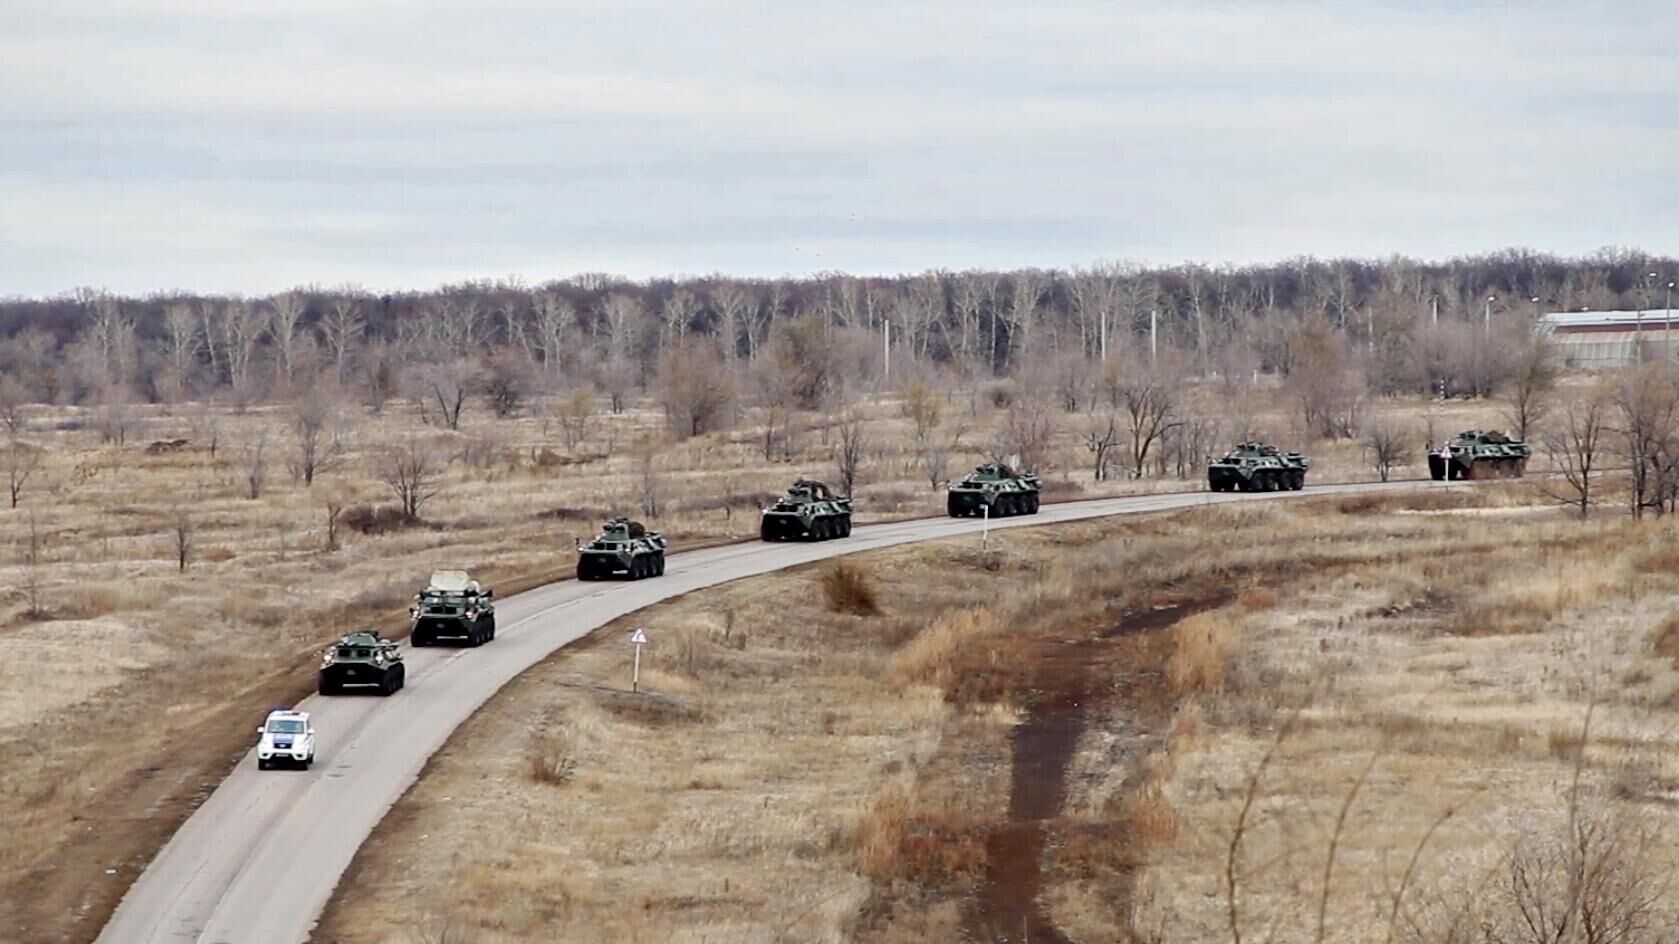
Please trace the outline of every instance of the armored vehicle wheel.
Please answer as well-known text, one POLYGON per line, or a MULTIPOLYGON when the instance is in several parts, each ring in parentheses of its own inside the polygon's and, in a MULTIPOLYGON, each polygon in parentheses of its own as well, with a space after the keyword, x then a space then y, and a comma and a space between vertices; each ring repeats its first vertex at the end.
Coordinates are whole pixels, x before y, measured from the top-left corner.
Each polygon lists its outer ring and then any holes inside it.
POLYGON ((488 621, 488 637, 491 641, 495 639, 497 630, 495 618, 492 614, 488 621))
POLYGON ((773 530, 770 523, 770 519, 766 517, 760 521, 760 539, 763 541, 774 541, 773 530))
POLYGON ((835 518, 824 518, 818 520, 817 524, 820 529, 820 540, 828 540, 837 536, 837 522, 835 518))
POLYGON ((417 629, 411 635, 410 640, 411 646, 415 648, 425 647, 431 645, 431 640, 429 635, 425 630, 417 629))
POLYGON ((1027 514, 1038 514, 1040 507, 1040 496, 1036 494, 1032 494, 1027 497, 1027 514))
POLYGON ((1302 471, 1295 471, 1290 474, 1290 486, 1291 490, 1299 491, 1303 488, 1305 480, 1305 473, 1302 471))
POLYGON ((947 499, 947 516, 952 517, 961 517, 961 510, 954 496, 949 496, 947 499))
POLYGON ((666 569, 666 561, 664 552, 661 551, 655 556, 656 566, 655 576, 664 576, 666 569))
POLYGON ((632 559, 632 579, 638 580, 643 579, 650 575, 651 563, 649 558, 642 556, 637 556, 632 559))
POLYGON ((852 527, 851 517, 849 514, 841 517, 840 522, 840 537, 849 537, 851 533, 852 527))
POLYGON ((579 581, 590 581, 595 579, 593 569, 589 567, 585 560, 580 559, 577 564, 576 569, 576 576, 579 581))
POLYGON ((399 691, 405 687, 405 666, 398 664, 394 669, 392 673, 394 676, 394 690, 399 691))
POLYGON ((340 687, 337 682, 324 674, 319 677, 318 691, 321 695, 335 695, 340 693, 340 687))

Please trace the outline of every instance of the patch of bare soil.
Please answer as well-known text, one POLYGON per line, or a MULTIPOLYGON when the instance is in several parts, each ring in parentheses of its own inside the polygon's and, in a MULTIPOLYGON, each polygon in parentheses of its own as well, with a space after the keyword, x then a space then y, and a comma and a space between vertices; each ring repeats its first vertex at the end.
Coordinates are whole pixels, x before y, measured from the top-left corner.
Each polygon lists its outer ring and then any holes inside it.
MULTIPOLYGON (((1024 717, 1011 734, 1012 762, 1007 822, 991 832, 986 844, 986 869, 976 900, 965 916, 964 931, 977 941, 1072 944, 1051 919, 1039 896, 1043 889, 1046 850, 1055 839, 1067 796, 1069 769, 1079 742, 1091 720, 1121 704, 1133 706, 1140 721, 1163 724, 1168 714, 1163 671, 1164 650, 1156 637, 1185 617, 1223 604, 1223 597, 1207 598, 1125 613, 1108 631, 1093 635, 1053 635, 1026 640, 1019 655, 1030 677, 1023 693, 1024 717)), ((1124 836, 1112 840, 1124 844, 1124 836)))

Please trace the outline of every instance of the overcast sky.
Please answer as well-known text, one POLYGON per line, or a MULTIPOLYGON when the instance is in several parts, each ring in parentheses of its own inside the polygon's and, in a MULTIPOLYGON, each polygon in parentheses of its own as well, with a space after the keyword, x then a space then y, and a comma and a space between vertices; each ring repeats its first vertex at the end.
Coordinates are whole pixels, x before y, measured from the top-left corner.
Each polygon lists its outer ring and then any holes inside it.
POLYGON ((1412 3, 824 2, 465 0, 0 0, 0 294, 50 294, 83 284, 136 293, 167 289, 264 293, 307 282, 424 289, 449 280, 519 275, 533 282, 593 270, 627 275, 917 271, 932 267, 1072 266, 1098 260, 1258 262, 1299 254, 1443 256, 1516 245, 1573 254, 1612 244, 1679 253, 1679 18, 1671 3, 1412 3))

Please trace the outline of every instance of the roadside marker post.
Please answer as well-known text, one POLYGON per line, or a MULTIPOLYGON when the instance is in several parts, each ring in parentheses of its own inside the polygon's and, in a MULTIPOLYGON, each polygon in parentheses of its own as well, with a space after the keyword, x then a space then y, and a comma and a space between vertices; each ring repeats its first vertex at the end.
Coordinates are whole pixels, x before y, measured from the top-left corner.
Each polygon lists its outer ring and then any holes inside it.
POLYGON ((650 642, 643 628, 638 627, 631 635, 630 642, 635 646, 632 679, 632 693, 639 693, 639 668, 641 659, 642 647, 650 642))
POLYGON ((990 503, 983 503, 982 508, 982 549, 988 549, 989 511, 990 503))

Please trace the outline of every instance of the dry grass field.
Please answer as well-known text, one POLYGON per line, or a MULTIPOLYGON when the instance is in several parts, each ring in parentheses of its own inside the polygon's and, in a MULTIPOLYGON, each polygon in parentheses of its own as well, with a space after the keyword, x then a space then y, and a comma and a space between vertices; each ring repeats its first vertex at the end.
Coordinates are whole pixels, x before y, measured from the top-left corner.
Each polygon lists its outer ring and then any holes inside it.
POLYGON ((1451 941, 1506 941, 1669 940, 1679 908, 1668 892, 1677 776, 1668 730, 1679 702, 1679 557, 1667 522, 1575 518, 1541 500, 1530 484, 1390 497, 1329 499, 1012 532, 990 553, 965 540, 863 555, 855 563, 880 612, 853 606, 852 581, 825 565, 700 592, 635 617, 655 638, 651 695, 626 693, 625 622, 518 679, 454 737, 360 855, 314 938, 317 944, 418 944, 547 940, 960 942, 1451 941))
MULTIPOLYGON (((121 444, 104 439, 113 417, 95 410, 36 409, 22 438, 43 451, 14 508, 0 514, 0 725, 0 907, 23 941, 88 941, 149 856, 243 752, 252 717, 310 690, 314 654, 330 637, 366 622, 400 632, 407 600, 436 566, 467 566, 502 594, 571 573, 574 543, 612 512, 635 513, 670 535, 676 547, 752 536, 759 502, 798 475, 834 478, 835 429, 820 417, 805 417, 789 459, 764 460, 763 431, 748 424, 682 442, 667 440, 661 417, 646 403, 617 416, 599 412, 577 434, 553 402, 537 402, 514 420, 469 411, 458 432, 421 424, 411 405, 395 403, 377 417, 353 406, 328 423, 339 449, 310 486, 300 481, 293 408, 269 405, 241 413, 192 407, 128 409, 121 444), (381 511, 395 502, 379 475, 389 447, 417 441, 438 466, 438 494, 422 508, 420 525, 381 530, 381 511), (147 447, 187 439, 180 449, 147 447), (184 531, 187 563, 177 561, 184 531), (329 530, 329 508, 343 509, 329 530)), ((867 441, 858 493, 859 521, 936 513, 943 509, 900 403, 884 398, 865 407, 867 441)), ((1044 470, 1051 499, 1201 487, 1198 477, 1092 480, 1079 416, 1065 416, 1044 470)), ((951 475, 979 462, 1006 416, 976 394, 945 396, 933 435, 951 448, 951 475)), ((1496 403, 1389 403, 1417 431, 1497 423, 1496 403)), ((1360 443, 1314 444, 1314 482, 1370 478, 1360 443)), ((1254 408, 1254 423, 1281 442, 1290 434, 1286 403, 1267 399, 1254 408)), ((984 722, 1006 731, 1002 714, 984 722)), ((898 730, 871 743, 900 740, 898 730)))

